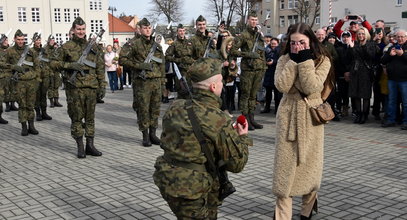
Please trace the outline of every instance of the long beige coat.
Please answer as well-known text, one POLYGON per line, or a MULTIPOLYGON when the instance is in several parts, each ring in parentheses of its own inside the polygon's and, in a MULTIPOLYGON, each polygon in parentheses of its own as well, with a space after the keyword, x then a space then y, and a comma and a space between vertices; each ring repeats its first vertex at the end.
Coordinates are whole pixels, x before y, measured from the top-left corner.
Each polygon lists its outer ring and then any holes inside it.
POLYGON ((323 88, 323 84, 329 72, 331 64, 329 58, 324 58, 316 67, 313 60, 308 60, 298 64, 291 60, 288 54, 280 57, 276 68, 275 79, 275 85, 279 91, 284 94, 277 112, 277 121, 276 125, 277 133, 274 166, 274 172, 272 192, 278 197, 284 197, 304 195, 319 189, 322 177, 323 159, 324 131, 324 125, 313 126, 309 108, 301 96, 298 90, 307 95, 310 105, 315 106, 322 103, 321 92, 323 88))

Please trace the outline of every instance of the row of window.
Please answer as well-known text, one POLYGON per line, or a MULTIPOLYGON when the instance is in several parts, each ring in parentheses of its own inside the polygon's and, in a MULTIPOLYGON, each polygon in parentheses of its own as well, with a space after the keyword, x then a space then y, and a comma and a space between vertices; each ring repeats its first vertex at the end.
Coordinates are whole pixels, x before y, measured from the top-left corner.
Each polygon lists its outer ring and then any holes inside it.
MULTIPOLYGON (((286 4, 285 3, 286 1, 288 2, 287 7, 288 5, 287 9, 291 9, 299 7, 298 6, 298 0, 284 0, 280 0, 280 9, 285 9, 286 4)), ((395 0, 396 5, 398 6, 403 5, 403 0, 395 0)), ((309 4, 309 0, 305 0, 304 3, 307 7, 309 4)), ((269 2, 268 0, 267 2, 269 2)))
MULTIPOLYGON (((71 12, 70 8, 64 8, 64 22, 66 23, 70 23, 71 21, 71 12)), ((57 23, 61 22, 61 8, 54 8, 54 22, 58 22, 57 23)), ((80 16, 78 8, 74 8, 73 11, 73 20, 80 16)))
MULTIPOLYGON (((297 15, 291 15, 287 16, 287 18, 288 23, 287 26, 291 26, 289 25, 297 23, 299 22, 299 16, 297 15)), ((286 25, 286 21, 285 16, 280 16, 279 19, 279 23, 280 27, 285 27, 286 25)), ((315 24, 320 24, 320 18, 318 15, 315 19, 315 24)), ((306 17, 304 21, 302 22, 309 23, 309 17, 306 17)))

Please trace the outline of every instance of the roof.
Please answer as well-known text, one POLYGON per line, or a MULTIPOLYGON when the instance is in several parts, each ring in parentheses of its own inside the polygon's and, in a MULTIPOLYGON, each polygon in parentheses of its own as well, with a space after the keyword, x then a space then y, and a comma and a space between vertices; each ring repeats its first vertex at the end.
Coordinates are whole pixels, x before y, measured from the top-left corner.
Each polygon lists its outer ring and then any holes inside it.
POLYGON ((109 26, 109 31, 110 33, 115 32, 115 33, 126 32, 135 32, 135 29, 130 26, 125 22, 114 16, 110 13, 108 14, 109 26))

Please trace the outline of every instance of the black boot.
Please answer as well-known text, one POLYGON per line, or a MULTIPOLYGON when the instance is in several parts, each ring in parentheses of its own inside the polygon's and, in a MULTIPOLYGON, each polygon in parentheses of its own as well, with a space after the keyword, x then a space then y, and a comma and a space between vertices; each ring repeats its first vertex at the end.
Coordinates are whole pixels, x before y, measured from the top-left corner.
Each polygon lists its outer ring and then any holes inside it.
POLYGON ((156 128, 154 128, 150 127, 149 131, 149 135, 151 143, 155 145, 160 145, 160 140, 156 135, 156 128))
POLYGON ((52 120, 52 117, 47 114, 46 109, 43 109, 41 110, 42 114, 42 119, 45 120, 52 120))
POLYGON ((27 136, 28 134, 27 123, 25 122, 23 122, 21 123, 22 127, 21 135, 23 136, 27 136))
POLYGON ((2 118, 2 111, 3 113, 2 107, 2 103, 0 103, 0 124, 8 124, 8 121, 2 118))
POLYGON ((92 137, 86 137, 86 153, 87 155, 96 156, 102 156, 102 152, 98 151, 94 146, 94 138, 92 137))
POLYGON ((59 99, 58 101, 59 98, 54 98, 54 105, 57 107, 63 107, 63 105, 59 103, 59 99))
POLYGON ((83 137, 78 137, 80 138, 75 138, 75 140, 77 144, 78 151, 77 156, 79 158, 86 158, 85 149, 84 151, 83 137))
POLYGON ((269 104, 268 106, 266 102, 265 108, 260 112, 263 113, 269 113, 271 111, 270 106, 269 104))
POLYGON ((362 112, 361 114, 361 118, 359 124, 363 124, 367 121, 368 115, 368 113, 362 112))
POLYGON ((249 115, 250 114, 242 114, 246 117, 248 125, 248 130, 255 130, 255 129, 250 120, 249 115))
POLYGON ((249 115, 251 123, 255 129, 262 129, 263 127, 264 126, 258 123, 254 120, 254 113, 250 113, 249 115))
POLYGON ((55 107, 55 103, 53 98, 48 99, 50 100, 50 108, 54 108, 55 107))
POLYGON ((355 117, 353 121, 353 123, 355 123, 356 124, 361 122, 361 112, 356 112, 355 117))
POLYGON ((10 106, 11 104, 10 109, 12 111, 18 111, 19 109, 19 108, 15 106, 15 102, 10 102, 10 106))
POLYGON ((40 134, 39 133, 34 126, 34 120, 29 120, 28 123, 28 133, 36 135, 40 134))
POLYGON ((162 102, 165 103, 169 103, 169 98, 167 97, 163 97, 162 102))
POLYGON ((4 102, 6 103, 6 107, 5 112, 10 112, 11 110, 11 104, 10 103, 12 102, 4 102))
POLYGON ((35 108, 36 116, 36 120, 38 121, 42 121, 43 120, 40 109, 39 107, 35 107, 34 110, 35 108))
POLYGON ((149 135, 148 130, 144 130, 146 131, 142 131, 143 137, 142 145, 145 147, 150 147, 152 145, 150 139, 149 135))

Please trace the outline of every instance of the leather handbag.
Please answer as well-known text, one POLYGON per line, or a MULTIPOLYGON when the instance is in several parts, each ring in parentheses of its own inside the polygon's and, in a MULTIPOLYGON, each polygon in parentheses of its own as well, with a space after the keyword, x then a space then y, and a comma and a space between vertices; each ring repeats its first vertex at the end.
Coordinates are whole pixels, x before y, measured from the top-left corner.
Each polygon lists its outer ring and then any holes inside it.
POLYGON ((307 98, 305 94, 301 92, 300 93, 302 97, 309 107, 312 119, 313 125, 315 126, 328 123, 330 121, 335 117, 335 115, 333 111, 331 106, 326 100, 332 90, 333 89, 329 88, 324 87, 322 94, 323 103, 317 106, 311 106, 309 103, 307 98))

